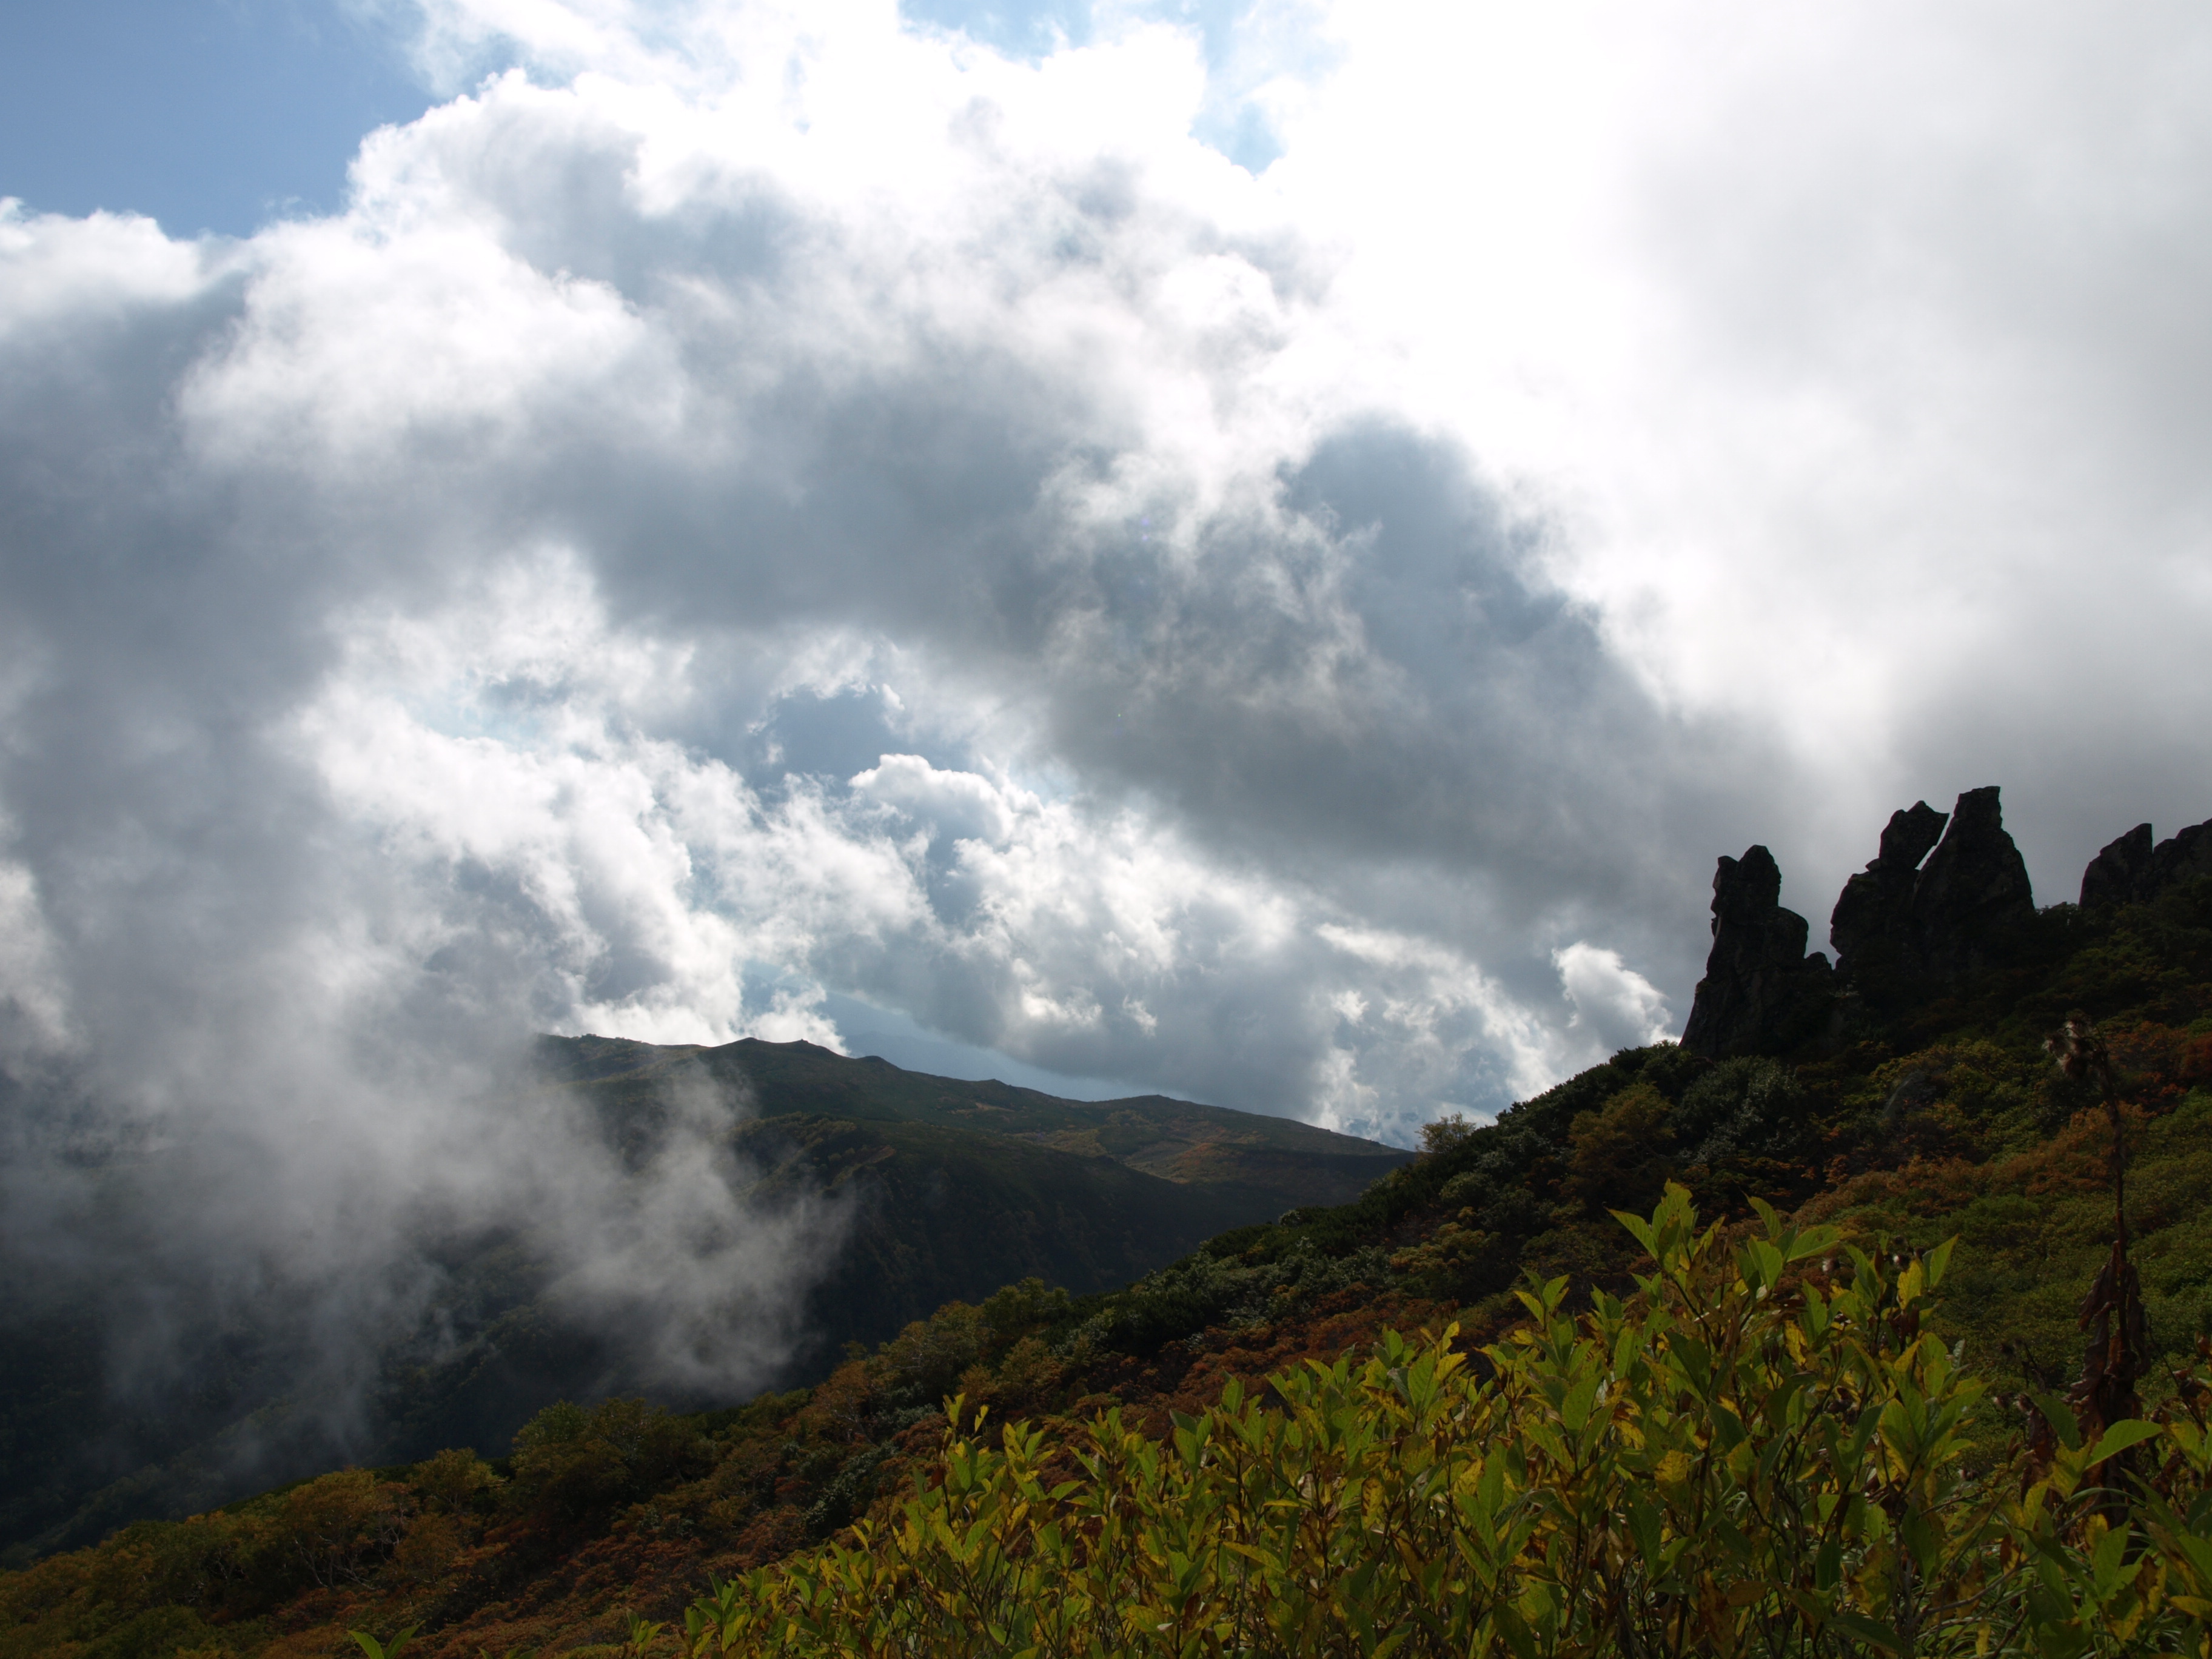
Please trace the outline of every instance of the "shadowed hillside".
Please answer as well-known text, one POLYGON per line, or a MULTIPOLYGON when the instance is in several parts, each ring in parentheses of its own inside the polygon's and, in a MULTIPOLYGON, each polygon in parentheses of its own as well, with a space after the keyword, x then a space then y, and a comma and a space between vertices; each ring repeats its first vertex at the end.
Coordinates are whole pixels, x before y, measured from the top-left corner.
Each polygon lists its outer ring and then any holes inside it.
MULTIPOLYGON (((1153 1097, 1091 1105, 1004 1085, 932 1078, 799 1042, 666 1048, 615 1039, 545 1037, 534 1054, 542 1087, 574 1097, 627 1164, 642 1169, 666 1140, 685 1089, 711 1084, 743 1205, 767 1215, 813 1205, 835 1243, 796 1316, 803 1340, 786 1369, 792 1382, 819 1375, 845 1343, 879 1343, 944 1303, 1032 1277, 1083 1293, 1109 1291, 1171 1261, 1224 1229, 1350 1197, 1413 1154, 1291 1121, 1153 1097)), ((232 1499, 280 1475, 313 1473, 331 1461, 326 1407, 295 1389, 315 1358, 272 1325, 229 1313, 188 1328, 190 1377, 162 1408, 111 1396, 104 1354, 112 1334, 97 1306, 53 1306, 28 1289, 7 1301, 0 1375, 0 1540, 22 1553, 84 1543, 140 1516, 176 1516, 232 1499)), ((387 1346, 346 1416, 354 1444, 373 1461, 399 1461, 456 1445, 498 1455, 524 1423, 550 1402, 641 1389, 678 1407, 721 1403, 698 1388, 672 1388, 641 1356, 655 1336, 649 1311, 579 1310, 562 1293, 561 1270, 507 1230, 426 1235, 416 1246, 441 1275, 419 1337, 387 1346)))

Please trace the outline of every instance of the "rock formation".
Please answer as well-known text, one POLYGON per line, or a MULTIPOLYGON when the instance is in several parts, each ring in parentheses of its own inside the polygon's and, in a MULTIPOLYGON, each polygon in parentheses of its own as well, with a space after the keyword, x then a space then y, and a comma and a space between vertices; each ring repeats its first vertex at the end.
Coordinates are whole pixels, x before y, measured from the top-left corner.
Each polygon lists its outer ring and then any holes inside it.
MULTIPOLYGON (((1840 990, 1878 1004, 1952 988, 2004 961, 2037 915, 2026 863, 2002 823, 1999 789, 1993 785, 1963 793, 1948 816, 1921 802, 1892 814, 1874 860, 1848 880, 1832 912, 1830 936, 1838 960, 1805 952, 1808 924, 1778 903, 1781 873, 1767 848, 1753 845, 1741 860, 1722 857, 1713 881, 1713 944, 1680 1043, 1686 1050, 1710 1056, 1781 1051, 1810 1038, 1838 1012, 1840 990)), ((2154 845, 2152 826, 2141 823, 2103 848, 2083 873, 2080 901, 2084 910, 2148 901, 2177 885, 2212 876, 2212 820, 2154 845)))
MULTIPOLYGON (((1848 881, 1832 914, 1831 940, 1838 953, 1834 969, 1821 953, 1806 954, 1808 923, 1778 904, 1780 871, 1765 847, 1750 848, 1741 860, 1721 858, 1714 881, 1712 946, 1680 1043, 1686 1050, 1710 1056, 1785 1050, 1820 1033, 1841 1034, 1842 989, 1877 1001, 1952 987, 1997 963, 2036 913, 2025 861, 2002 825, 1999 789, 1990 787, 1965 792, 1948 816, 1922 802, 1892 814, 1875 860, 1848 881)), ((2168 861, 2178 871, 2187 859, 2202 860, 2212 875, 2212 835, 2206 835, 2168 861)))
POLYGON ((2148 886, 2152 896, 2172 886, 2212 875, 2212 820, 2184 830, 2154 850, 2148 886))
POLYGON ((1863 872, 1850 878, 1831 917, 1831 941, 1838 953, 1837 970, 1856 991, 1881 999, 1897 993, 1954 984, 1996 961, 2016 930, 2036 914, 2024 860, 2002 825, 1999 789, 1989 787, 1964 793, 1949 815, 1936 812, 1923 801, 1893 814, 1881 838, 1879 854, 1863 872))
POLYGON ((1878 855, 1863 872, 1849 878, 1832 913, 1830 939, 1841 961, 1864 963, 1873 956, 1894 957, 1908 933, 1912 899, 1921 862, 1938 842, 1948 818, 1923 801, 1893 813, 1881 837, 1878 855))
POLYGON ((1722 856, 1713 881, 1712 947, 1680 1043, 1685 1049, 1713 1057, 1768 1049, 1787 1042, 1820 1012, 1831 968, 1824 954, 1806 955, 1808 925, 1803 917, 1778 905, 1781 872, 1766 848, 1754 844, 1740 860, 1722 856))
POLYGON ((1990 965, 2021 927, 2033 922, 2036 911, 2026 864, 2002 823, 1998 787, 1990 785, 1960 795, 1944 836, 1918 873, 1907 919, 1906 951, 1910 966, 1926 979, 1948 984, 1990 965))
POLYGON ((2084 870, 2078 902, 2084 910, 2136 901, 2149 872, 2154 853, 2152 824, 2144 822, 2105 846, 2084 870))
POLYGON ((2154 848, 2152 825, 2141 823, 2103 848, 2084 871, 2079 903, 2086 909, 2148 901, 2176 884, 2212 875, 2212 820, 2186 829, 2154 848))

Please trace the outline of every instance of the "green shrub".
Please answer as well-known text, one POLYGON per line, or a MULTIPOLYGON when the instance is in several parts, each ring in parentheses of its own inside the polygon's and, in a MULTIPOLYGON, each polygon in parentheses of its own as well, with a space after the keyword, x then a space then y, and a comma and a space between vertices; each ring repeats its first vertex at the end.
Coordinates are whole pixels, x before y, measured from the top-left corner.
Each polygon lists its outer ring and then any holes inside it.
POLYGON ((1967 1433, 1987 1391, 1919 1322, 1951 1250, 1887 1263, 1853 1251, 1839 1264, 1827 1229, 1798 1232, 1762 1206, 1765 1233, 1729 1250, 1672 1188, 1648 1221, 1621 1218, 1653 1258, 1634 1295, 1571 1314, 1561 1279, 1522 1292, 1531 1322, 1473 1363, 1445 1335, 1412 1342, 1391 1334, 1365 1362, 1309 1363, 1249 1395, 1232 1382, 1213 1408, 1156 1439, 1108 1412, 1074 1450, 1079 1477, 1056 1480, 1042 1431, 1010 1425, 996 1443, 950 1431, 939 1473, 881 1522, 862 1522, 842 1540, 714 1588, 687 1615, 693 1655, 1073 1656, 1765 1654, 2206 1652, 2212 1639, 2212 1437, 2190 1407, 2166 1424, 2124 1423, 2087 1449, 2054 1405, 2057 1440, 1978 1466, 1967 1433), (2130 1519, 2092 1479, 2105 1459, 2146 1439, 2162 1460, 2130 1519))

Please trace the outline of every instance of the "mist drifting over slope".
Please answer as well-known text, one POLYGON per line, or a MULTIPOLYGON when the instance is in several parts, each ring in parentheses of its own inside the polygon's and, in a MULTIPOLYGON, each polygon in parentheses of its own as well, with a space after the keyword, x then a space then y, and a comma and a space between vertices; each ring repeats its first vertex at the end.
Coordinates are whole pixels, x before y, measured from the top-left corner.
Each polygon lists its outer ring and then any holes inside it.
MULTIPOLYGON (((0 1064, 7 1071, 9 1249, 116 1285, 151 1356, 177 1307, 298 1292, 302 1331, 398 1328, 435 1307, 440 1226, 535 1228, 604 1306, 666 1297, 667 1376, 737 1389, 772 1370, 833 1214, 748 1210, 715 1150, 731 1102, 696 1103, 648 1177, 507 1079, 529 1031, 839 1042, 828 991, 1036 1064, 1403 1140, 1442 1109, 1491 1110, 1613 1049, 1677 1029, 1702 957, 1710 860, 1757 839, 1775 847, 1798 908, 1818 912, 1893 806, 1996 779, 2046 902, 2127 823, 2203 818, 2207 419, 2206 27, 2194 14, 1780 9, 1256 8, 1203 35, 1139 6, 1014 54, 886 8, 440 2, 400 19, 441 100, 416 122, 364 135, 346 211, 193 242, 129 215, 0 216, 0 1064)), ((343 1371, 350 1338, 301 1339, 343 1371)))

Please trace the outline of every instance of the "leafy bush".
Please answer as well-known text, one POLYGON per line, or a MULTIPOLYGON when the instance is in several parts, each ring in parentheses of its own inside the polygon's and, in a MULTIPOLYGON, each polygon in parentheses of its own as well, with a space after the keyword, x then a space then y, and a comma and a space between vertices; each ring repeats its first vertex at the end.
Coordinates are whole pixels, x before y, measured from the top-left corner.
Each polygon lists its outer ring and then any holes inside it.
POLYGON ((1644 1207, 1657 1198, 1666 1184, 1674 1139, 1669 1103, 1650 1081, 1639 1081, 1611 1098, 1601 1108, 1577 1117, 1570 1127, 1570 1152, 1561 1184, 1563 1196, 1595 1212, 1618 1207, 1644 1207))
POLYGON ((948 1431, 940 1477, 842 1541, 715 1586, 687 1614, 693 1655, 1048 1656, 1777 1654, 2203 1651, 2212 1641, 2212 1441, 2186 1388, 2170 1423, 2123 1423, 2085 1448, 2060 1410, 2045 1449, 1977 1466, 1966 1433, 1986 1390, 1919 1322, 1951 1250, 1890 1263, 1854 1250, 1838 1265, 1828 1229, 1798 1231, 1763 1206, 1764 1232, 1730 1251, 1672 1188, 1648 1221, 1621 1218, 1653 1258, 1634 1295, 1570 1314, 1563 1280, 1522 1292, 1532 1322, 1472 1363, 1445 1335, 1412 1342, 1391 1334, 1364 1363, 1312 1361, 1251 1395, 1231 1382, 1215 1406, 1157 1440, 1108 1411, 1074 1451, 1079 1478, 1054 1480, 1043 1431, 1010 1425, 996 1444, 948 1431), (2146 1439, 2164 1459, 2130 1516, 2094 1479, 2146 1439))
POLYGON ((1674 1131, 1689 1164, 1715 1164, 1743 1153, 1771 1154, 1784 1150, 1802 1133, 1808 1105, 1790 1067, 1767 1057, 1742 1057, 1721 1061, 1685 1091, 1674 1116, 1674 1131))
POLYGON ((639 1399, 614 1397, 589 1410, 565 1401, 543 1409, 516 1437, 513 1480, 518 1494, 546 1513, 574 1518, 598 1513, 643 1495, 686 1473, 706 1467, 703 1445, 690 1424, 639 1399))

